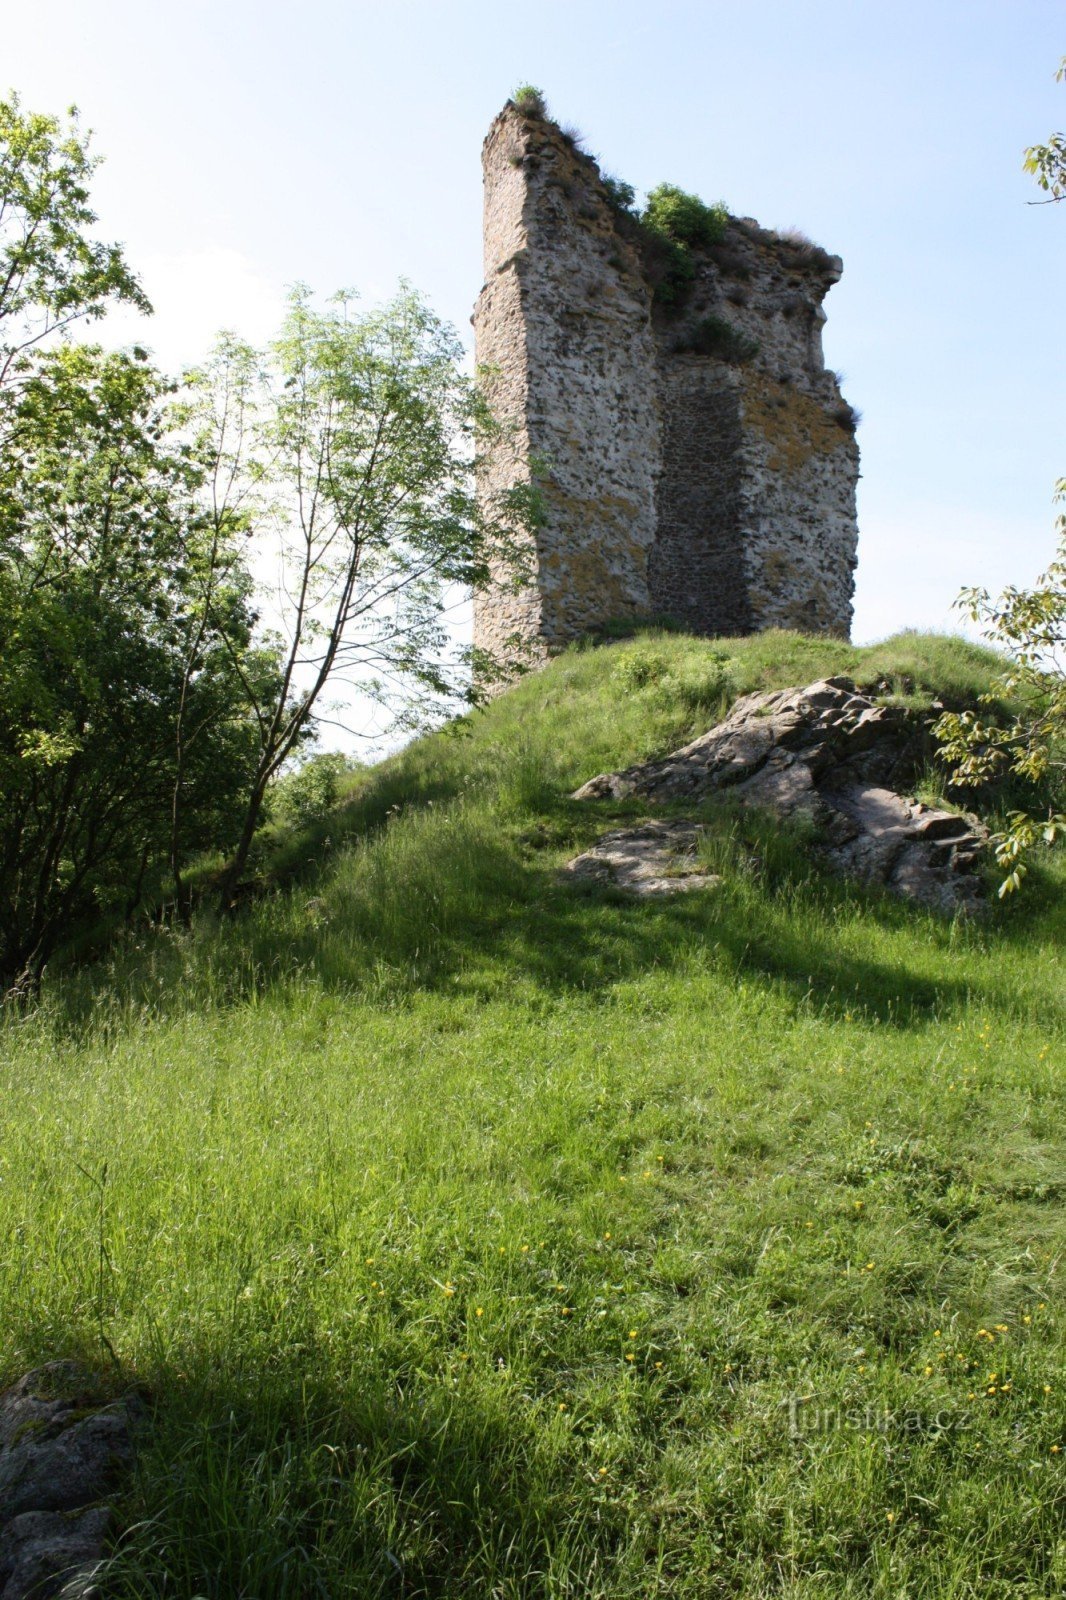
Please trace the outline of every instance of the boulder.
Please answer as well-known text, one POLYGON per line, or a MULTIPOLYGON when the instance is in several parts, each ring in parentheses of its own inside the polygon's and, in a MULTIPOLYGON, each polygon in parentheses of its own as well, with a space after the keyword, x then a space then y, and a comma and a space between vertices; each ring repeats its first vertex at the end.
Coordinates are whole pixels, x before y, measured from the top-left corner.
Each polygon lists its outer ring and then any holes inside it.
POLYGON ((132 1430, 141 1405, 134 1395, 110 1404, 101 1404, 96 1383, 71 1362, 55 1362, 29 1373, 0 1395, 0 1600, 88 1597, 95 1592, 95 1576, 102 1563, 110 1516, 105 1500, 134 1463, 132 1430))
MULTIPOLYGON (((931 808, 900 793, 896 786, 913 777, 916 727, 912 716, 900 708, 879 705, 857 691, 850 679, 835 677, 802 687, 744 696, 721 723, 670 756, 592 778, 574 793, 575 800, 640 797, 654 804, 700 799, 726 790, 742 804, 762 807, 784 818, 807 817, 814 826, 815 850, 832 868, 862 882, 879 885, 930 908, 948 913, 975 911, 981 902, 982 887, 977 865, 988 834, 974 818, 931 808)), ((595 861, 607 862, 639 846, 638 830, 617 830, 569 865, 586 876, 595 861)), ((655 867, 658 894, 693 885, 660 858, 655 867)), ((625 888, 625 870, 615 866, 613 879, 625 888)), ((689 822, 669 826, 692 829, 699 825, 689 822)), ((663 834, 660 845, 670 853, 669 840, 663 834)))

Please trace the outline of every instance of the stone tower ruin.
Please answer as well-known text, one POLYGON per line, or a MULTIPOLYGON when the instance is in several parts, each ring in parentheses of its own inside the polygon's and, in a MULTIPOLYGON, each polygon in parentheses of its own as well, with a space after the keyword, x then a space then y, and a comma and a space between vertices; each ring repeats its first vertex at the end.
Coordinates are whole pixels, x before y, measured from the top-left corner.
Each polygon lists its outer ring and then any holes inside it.
POLYGON ((474 314, 477 360, 489 402, 503 429, 480 469, 479 491, 488 502, 518 482, 538 481, 545 513, 524 589, 501 583, 475 599, 475 644, 501 656, 518 639, 535 660, 618 619, 667 618, 701 635, 738 634, 776 627, 849 635, 856 545, 857 421, 822 355, 823 298, 841 274, 842 262, 800 237, 771 233, 749 219, 729 218, 720 241, 692 250, 693 277, 674 305, 661 305, 645 229, 617 203, 593 161, 548 117, 508 103, 491 126, 484 147, 484 284, 474 314))

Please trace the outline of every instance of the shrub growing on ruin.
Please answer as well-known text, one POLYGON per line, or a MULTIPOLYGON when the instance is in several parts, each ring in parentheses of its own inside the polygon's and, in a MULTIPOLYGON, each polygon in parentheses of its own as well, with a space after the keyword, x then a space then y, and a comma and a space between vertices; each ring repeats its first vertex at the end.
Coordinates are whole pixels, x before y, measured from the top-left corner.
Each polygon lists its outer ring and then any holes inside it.
POLYGON ((512 96, 512 101, 515 106, 523 115, 544 118, 547 114, 547 105, 542 90, 530 84, 524 84, 517 87, 512 96))
POLYGON ((623 180, 607 174, 601 174, 601 181, 609 202, 617 210, 629 213, 633 212, 635 199, 635 190, 633 186, 623 180))
POLYGON ((679 303, 695 272, 691 249, 711 247, 723 238, 729 213, 723 202, 710 207, 698 197, 670 184, 662 184, 649 193, 646 205, 639 217, 644 237, 646 266, 653 285, 656 301, 663 307, 673 307, 679 303))
POLYGON ((642 216, 645 226, 664 234, 683 246, 708 246, 722 241, 728 220, 728 209, 722 201, 710 207, 697 196, 686 192, 674 185, 663 183, 650 192, 642 216))
POLYGON ((731 364, 743 364, 752 360, 758 352, 760 343, 726 320, 713 314, 701 319, 686 338, 679 342, 679 349, 716 357, 731 364))

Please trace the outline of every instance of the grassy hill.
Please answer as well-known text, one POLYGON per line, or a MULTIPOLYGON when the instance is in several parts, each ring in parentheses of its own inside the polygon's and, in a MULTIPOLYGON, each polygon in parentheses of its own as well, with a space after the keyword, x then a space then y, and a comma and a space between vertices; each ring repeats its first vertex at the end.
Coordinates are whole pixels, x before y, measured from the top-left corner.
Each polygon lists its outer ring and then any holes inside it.
POLYGON ((104 1364, 115 1387, 140 1381, 154 1401, 154 1430, 125 1503, 115 1592, 180 1597, 758 1597, 1051 1597, 1066 1588, 1066 1371, 1058 1264, 1063 1242, 1063 864, 1049 861, 1024 897, 976 925, 953 924, 819 874, 781 830, 708 806, 718 890, 645 905, 559 882, 558 865, 635 806, 573 803, 566 794, 589 775, 667 750, 708 725, 738 692, 841 672, 910 703, 966 703, 988 680, 995 658, 964 642, 904 635, 872 650, 785 635, 709 643, 655 634, 564 656, 477 716, 360 776, 342 808, 305 835, 267 840, 259 867, 269 891, 235 922, 141 932, 94 966, 55 975, 37 1013, 8 1021, 0 1043, 4 1128, 0 1160, 0 1380, 63 1353, 104 1364))

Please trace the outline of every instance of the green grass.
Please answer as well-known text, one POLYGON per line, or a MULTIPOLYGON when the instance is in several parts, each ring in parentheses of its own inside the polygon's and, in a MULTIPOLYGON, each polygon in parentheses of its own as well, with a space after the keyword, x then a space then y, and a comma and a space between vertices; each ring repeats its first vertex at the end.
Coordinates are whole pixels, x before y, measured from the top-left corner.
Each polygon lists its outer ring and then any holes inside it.
POLYGON ((706 808, 718 890, 642 906, 561 883, 558 864, 633 807, 569 802, 567 792, 593 773, 672 748, 749 689, 844 671, 913 703, 968 699, 987 682, 996 660, 961 641, 906 636, 870 650, 784 635, 706 644, 666 633, 564 656, 460 729, 425 740, 355 783, 347 806, 314 831, 266 844, 261 865, 281 886, 235 923, 141 933, 96 967, 56 974, 37 1012, 6 1025, 0 1072, 0 1378, 64 1353, 100 1363, 113 1387, 139 1381, 153 1400, 153 1430, 127 1498, 112 1584, 118 1595, 470 1597, 753 1597, 969 1600, 1060 1595, 1066 1582, 1066 1369, 1057 1264, 1062 1247, 1063 868, 1051 857, 1023 899, 974 926, 953 924, 817 874, 790 837, 723 807, 706 808))

